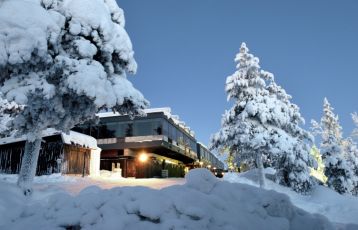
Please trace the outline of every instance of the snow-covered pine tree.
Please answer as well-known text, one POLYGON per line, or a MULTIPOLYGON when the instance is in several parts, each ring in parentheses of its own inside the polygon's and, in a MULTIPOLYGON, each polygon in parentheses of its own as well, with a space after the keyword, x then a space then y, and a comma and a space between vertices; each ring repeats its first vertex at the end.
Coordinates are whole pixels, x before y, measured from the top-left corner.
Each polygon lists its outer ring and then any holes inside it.
POLYGON ((344 157, 352 173, 352 179, 353 187, 351 190, 352 195, 358 196, 358 149, 357 145, 351 138, 347 138, 347 139, 343 141, 344 151, 344 157))
POLYGON ((342 129, 340 125, 338 120, 338 116, 334 115, 333 109, 327 99, 328 98, 324 98, 323 113, 320 124, 314 121, 312 123, 317 135, 319 132, 321 135, 321 150, 322 158, 324 162, 325 166, 324 172, 327 179, 327 186, 333 189, 341 194, 346 193, 350 193, 353 188, 353 174, 347 162, 344 157, 344 149, 342 137, 342 129))
POLYGON ((309 132, 299 126, 305 122, 299 111, 299 107, 291 102, 292 97, 286 93, 284 89, 276 84, 273 78, 268 86, 273 102, 269 109, 271 114, 269 117, 275 117, 268 124, 274 124, 277 133, 272 138, 270 142, 272 144, 272 148, 271 152, 273 164, 276 170, 276 180, 281 184, 292 188, 296 191, 302 193, 307 193, 315 183, 310 174, 310 168, 316 168, 317 166, 316 162, 310 153, 310 143, 312 143, 313 137, 309 132))
POLYGON ((84 2, 73 0, 21 0, 17 1, 5 0, 0 3, 0 89, 6 99, 10 102, 14 101, 25 108, 14 118, 11 128, 17 131, 17 135, 27 134, 27 140, 18 181, 18 185, 27 193, 31 193, 31 185, 35 173, 39 150, 41 142, 42 131, 50 127, 67 132, 75 125, 95 118, 95 114, 101 109, 111 109, 117 112, 132 115, 143 114, 143 110, 148 104, 140 92, 135 89, 127 79, 126 72, 135 74, 137 65, 133 57, 132 44, 124 28, 125 24, 123 12, 114 0, 93 0, 84 2))
POLYGON ((265 180, 263 172, 263 155, 267 159, 273 160, 273 164, 277 171, 276 177, 280 183, 291 187, 296 191, 305 193, 312 187, 313 182, 309 174, 309 168, 313 163, 313 159, 310 155, 307 143, 310 139, 310 134, 299 127, 299 123, 303 121, 299 112, 298 107, 290 102, 290 96, 280 87, 275 84, 272 74, 262 70, 259 65, 259 59, 250 54, 246 44, 242 43, 240 50, 235 59, 238 63, 236 72, 227 78, 226 83, 226 91, 228 95, 228 100, 233 100, 235 105, 223 115, 221 130, 212 137, 211 144, 211 148, 227 148, 231 152, 236 154, 241 161, 254 161, 258 170, 260 187, 264 187, 265 180))

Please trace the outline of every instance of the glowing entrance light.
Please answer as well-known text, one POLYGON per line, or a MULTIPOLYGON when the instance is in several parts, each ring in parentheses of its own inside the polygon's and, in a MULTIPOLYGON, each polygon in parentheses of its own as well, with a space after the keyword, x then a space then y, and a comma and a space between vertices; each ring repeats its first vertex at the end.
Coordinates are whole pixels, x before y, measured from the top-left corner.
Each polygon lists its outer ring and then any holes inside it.
POLYGON ((144 162, 143 163, 147 161, 148 159, 148 155, 146 153, 142 153, 138 156, 140 157, 138 158, 140 162, 144 162))

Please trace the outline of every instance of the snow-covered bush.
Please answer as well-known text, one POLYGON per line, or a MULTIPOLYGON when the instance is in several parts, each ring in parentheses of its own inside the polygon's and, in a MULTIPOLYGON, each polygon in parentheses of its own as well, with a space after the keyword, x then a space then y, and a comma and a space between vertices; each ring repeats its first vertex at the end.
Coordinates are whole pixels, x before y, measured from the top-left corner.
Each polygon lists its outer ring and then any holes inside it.
POLYGON ((277 171, 276 178, 280 183, 293 188, 296 191, 305 193, 312 187, 313 182, 309 174, 309 166, 313 166, 314 161, 309 152, 309 148, 308 144, 311 140, 310 134, 298 126, 304 121, 299 112, 299 107, 290 102, 291 96, 287 95, 284 89, 276 84, 271 73, 261 70, 259 63, 259 59, 250 54, 246 44, 242 43, 240 50, 235 59, 238 63, 236 72, 227 78, 226 83, 226 91, 228 95, 228 100, 232 99, 234 103, 233 107, 224 114, 222 120, 222 129, 212 137, 212 148, 227 148, 230 152, 239 156, 240 161, 254 161, 257 168, 260 174, 260 185, 264 186, 264 177, 262 172, 263 164, 263 159, 270 159, 269 165, 273 165, 277 171))
POLYGON ((27 182, 32 180, 37 161, 38 149, 40 145, 42 131, 50 127, 63 131, 67 131, 75 125, 94 118, 96 113, 102 109, 111 109, 118 112, 132 115, 143 114, 142 109, 146 107, 148 103, 139 91, 133 88, 132 84, 127 80, 126 73, 135 73, 137 65, 133 57, 132 45, 124 27, 125 23, 123 13, 114 0, 93 0, 84 2, 77 0, 20 0, 16 1, 6 0, 0 3, 0 89, 7 100, 24 106, 23 110, 13 118, 12 127, 20 135, 25 133, 28 137, 22 166, 20 171, 19 184, 26 187, 27 182))
POLYGON ((338 118, 333 112, 333 109, 327 99, 325 97, 323 108, 323 115, 321 119, 320 123, 312 121, 313 128, 315 133, 321 135, 321 145, 320 147, 322 156, 325 166, 324 172, 327 179, 327 186, 342 194, 345 193, 350 193, 353 189, 353 174, 351 169, 344 156, 344 148, 342 136, 342 129, 339 123, 338 118))

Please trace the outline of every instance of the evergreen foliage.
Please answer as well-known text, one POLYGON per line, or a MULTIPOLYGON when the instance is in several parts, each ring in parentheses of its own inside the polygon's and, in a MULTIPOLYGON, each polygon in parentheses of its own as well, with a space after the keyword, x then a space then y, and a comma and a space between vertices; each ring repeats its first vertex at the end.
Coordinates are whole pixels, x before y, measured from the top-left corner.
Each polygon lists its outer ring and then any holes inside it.
POLYGON ((324 173, 327 178, 327 186, 333 189, 341 194, 347 193, 351 193, 354 187, 353 182, 353 174, 351 169, 344 156, 344 149, 342 134, 342 129, 340 125, 338 120, 338 116, 334 115, 333 109, 327 99, 325 97, 323 107, 323 115, 321 119, 320 124, 314 121, 312 122, 315 133, 321 135, 321 143, 320 147, 322 156, 325 166, 324 173))
POLYGON ((299 112, 298 106, 290 102, 291 96, 287 95, 284 89, 276 84, 272 74, 261 69, 259 65, 259 59, 250 53, 245 43, 242 43, 240 50, 235 59, 237 63, 237 71, 226 79, 226 91, 228 96, 228 100, 233 100, 234 104, 230 110, 226 111, 222 118, 222 125, 221 130, 212 137, 211 148, 227 148, 232 153, 236 155, 241 162, 249 163, 254 162, 259 171, 260 186, 264 186, 263 163, 263 159, 271 160, 267 164, 275 166, 276 171, 276 178, 279 183, 291 187, 296 191, 304 193, 308 192, 313 186, 313 181, 309 173, 309 166, 313 166, 314 161, 309 152, 309 147, 308 143, 312 140, 310 134, 298 126, 304 121, 299 112))

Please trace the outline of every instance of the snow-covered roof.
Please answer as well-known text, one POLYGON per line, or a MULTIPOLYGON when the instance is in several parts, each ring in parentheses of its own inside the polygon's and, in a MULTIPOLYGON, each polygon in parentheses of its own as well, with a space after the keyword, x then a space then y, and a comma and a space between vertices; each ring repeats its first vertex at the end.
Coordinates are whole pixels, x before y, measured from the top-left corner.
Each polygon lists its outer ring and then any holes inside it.
MULTIPOLYGON (((57 130, 50 128, 43 131, 43 135, 41 136, 45 137, 57 135, 61 135, 61 137, 63 141, 63 143, 71 145, 78 145, 93 149, 97 149, 97 143, 96 139, 90 136, 73 131, 69 131, 69 133, 67 134, 57 130)), ((24 135, 20 137, 11 137, 1 138, 0 141, 0 145, 8 144, 23 141, 27 140, 26 139, 26 135, 24 135)))
POLYGON ((69 134, 63 133, 61 133, 61 135, 62 139, 65 144, 72 144, 84 146, 93 149, 97 149, 97 140, 91 136, 80 133, 74 131, 70 131, 69 134))
MULTIPOLYGON (((183 129, 189 134, 193 137, 195 137, 195 132, 190 129, 191 128, 184 123, 186 122, 181 121, 178 115, 173 115, 171 112, 171 108, 169 107, 164 107, 160 108, 152 108, 146 109, 143 111, 147 114, 152 113, 158 113, 162 112, 168 119, 172 119, 174 123, 183 129)), ((102 112, 97 114, 97 116, 100 118, 110 117, 123 116, 123 114, 120 114, 116 112, 102 112)))
MULTIPOLYGON (((177 115, 172 115, 171 112, 171 108, 167 107, 162 107, 164 108, 156 108, 144 109, 144 112, 147 113, 157 113, 162 112, 167 116, 171 117, 177 115)), ((120 114, 116 112, 111 112, 112 111, 108 112, 101 112, 96 115, 100 118, 109 117, 124 116, 127 114, 120 114)))

